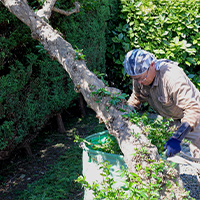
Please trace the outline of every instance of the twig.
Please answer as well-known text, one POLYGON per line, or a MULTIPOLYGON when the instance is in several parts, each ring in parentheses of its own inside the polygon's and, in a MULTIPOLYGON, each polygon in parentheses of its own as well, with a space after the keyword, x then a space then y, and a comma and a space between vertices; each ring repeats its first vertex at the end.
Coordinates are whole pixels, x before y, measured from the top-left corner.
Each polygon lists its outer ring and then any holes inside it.
POLYGON ((80 4, 76 1, 75 3, 74 1, 75 8, 70 11, 65 11, 61 9, 54 7, 53 6, 53 11, 57 12, 64 15, 68 16, 74 13, 78 13, 80 10, 80 4))

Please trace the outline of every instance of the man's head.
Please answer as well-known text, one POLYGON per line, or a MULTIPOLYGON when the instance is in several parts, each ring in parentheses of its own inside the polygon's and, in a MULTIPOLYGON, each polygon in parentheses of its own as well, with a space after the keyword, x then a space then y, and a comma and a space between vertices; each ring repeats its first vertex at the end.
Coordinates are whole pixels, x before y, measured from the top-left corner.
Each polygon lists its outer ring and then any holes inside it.
POLYGON ((136 50, 129 51, 125 57, 125 58, 124 62, 123 62, 126 73, 132 78, 142 84, 147 85, 151 84, 155 76, 155 69, 154 60, 156 60, 155 56, 152 54, 146 51, 138 49, 134 49, 136 50))

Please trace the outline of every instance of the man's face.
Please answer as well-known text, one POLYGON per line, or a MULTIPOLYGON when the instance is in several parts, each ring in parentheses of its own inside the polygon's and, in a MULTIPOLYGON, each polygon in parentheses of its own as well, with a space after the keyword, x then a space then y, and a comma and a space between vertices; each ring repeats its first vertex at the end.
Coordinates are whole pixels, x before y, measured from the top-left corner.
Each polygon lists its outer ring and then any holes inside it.
POLYGON ((150 85, 153 81, 154 80, 156 71, 155 70, 155 66, 154 62, 152 62, 149 68, 148 69, 148 70, 141 74, 136 76, 130 76, 131 78, 135 80, 139 83, 145 85, 150 85))

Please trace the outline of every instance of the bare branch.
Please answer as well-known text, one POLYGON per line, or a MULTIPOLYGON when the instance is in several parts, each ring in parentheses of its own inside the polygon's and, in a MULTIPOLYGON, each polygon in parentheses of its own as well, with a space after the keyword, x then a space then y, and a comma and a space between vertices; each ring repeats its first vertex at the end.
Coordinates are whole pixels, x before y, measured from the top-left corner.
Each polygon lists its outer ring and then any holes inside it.
POLYGON ((46 0, 42 8, 43 9, 38 10, 36 13, 38 16, 43 18, 44 17, 47 19, 49 19, 51 15, 52 9, 54 8, 54 4, 55 4, 57 0, 46 0))
POLYGON ((74 2, 75 8, 70 11, 65 11, 55 7, 53 7, 53 11, 57 12, 64 15, 68 16, 72 14, 77 13, 80 11, 80 6, 79 2, 75 1, 77 2, 74 2))
POLYGON ((64 15, 68 16, 74 13, 78 13, 80 10, 80 5, 78 1, 74 2, 75 8, 70 11, 65 11, 61 9, 54 7, 55 4, 57 0, 46 0, 42 8, 43 9, 38 10, 36 13, 39 17, 44 18, 48 20, 50 18, 52 11, 52 10, 61 14, 64 15))

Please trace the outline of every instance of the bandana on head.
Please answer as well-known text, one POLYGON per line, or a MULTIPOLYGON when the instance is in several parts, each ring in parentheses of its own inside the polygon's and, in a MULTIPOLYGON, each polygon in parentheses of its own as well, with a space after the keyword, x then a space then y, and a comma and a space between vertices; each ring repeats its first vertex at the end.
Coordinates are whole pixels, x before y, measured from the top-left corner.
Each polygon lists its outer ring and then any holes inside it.
POLYGON ((145 72, 149 67, 153 60, 155 63, 155 69, 158 70, 159 70, 162 65, 167 62, 171 62, 169 63, 178 65, 178 63, 165 59, 161 59, 157 60, 155 56, 152 54, 144 50, 139 49, 135 49, 135 50, 130 51, 126 54, 125 59, 123 63, 126 73, 130 76, 134 76, 139 75, 145 72))

